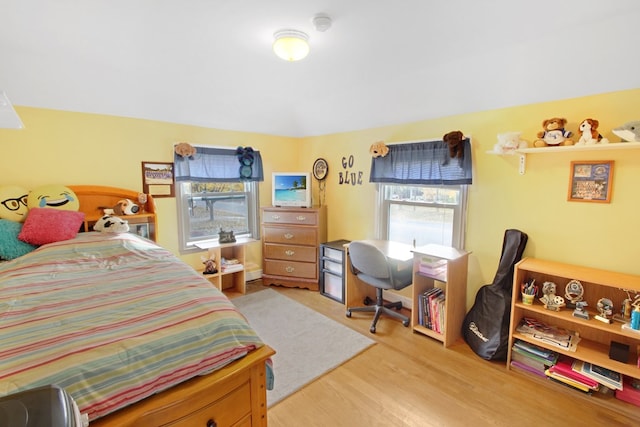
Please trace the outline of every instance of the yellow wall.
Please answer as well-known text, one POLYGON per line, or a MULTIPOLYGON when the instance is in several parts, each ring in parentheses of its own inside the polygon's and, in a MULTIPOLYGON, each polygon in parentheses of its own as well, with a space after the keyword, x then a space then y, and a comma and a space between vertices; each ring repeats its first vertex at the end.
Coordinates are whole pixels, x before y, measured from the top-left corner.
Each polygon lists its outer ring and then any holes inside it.
MULTIPOLYGON (((375 141, 396 142, 438 138, 448 131, 460 129, 473 139, 474 182, 470 191, 466 249, 471 251, 468 293, 469 307, 478 288, 493 279, 499 259, 504 229, 517 228, 529 234, 526 255, 638 274, 640 270, 636 257, 640 240, 640 228, 635 224, 640 208, 638 185, 640 181, 640 150, 621 150, 528 155, 526 175, 518 174, 518 156, 499 156, 487 154, 494 146, 498 132, 522 131, 525 139, 533 140, 543 119, 555 116, 567 117, 568 128, 575 132, 579 121, 590 116, 601 121, 601 132, 612 141, 619 141, 610 129, 631 120, 640 120, 640 89, 462 115, 399 125, 300 139, 227 131, 153 121, 21 107, 15 107, 26 127, 22 130, 0 129, 2 184, 20 185, 28 189, 50 183, 107 185, 141 190, 141 161, 172 161, 172 145, 178 141, 229 147, 250 145, 262 153, 266 179, 260 186, 261 205, 270 205, 271 171, 310 170, 315 158, 324 157, 329 165, 325 196, 328 213, 328 239, 358 239, 374 237, 375 186, 369 183, 370 156, 367 149, 375 141), (570 164, 571 160, 615 160, 613 197, 610 204, 566 202, 570 164), (339 173, 361 175, 363 184, 340 183, 339 173), (354 164, 343 169, 342 161, 351 157, 354 164)), ((159 214, 159 243, 178 254, 175 198, 157 198, 159 214)), ((259 243, 249 246, 249 260, 253 268, 259 268, 261 253, 259 243)), ((184 259, 196 267, 200 264, 199 256, 189 256, 184 259)), ((318 184, 314 181, 314 198, 319 201, 318 184)))

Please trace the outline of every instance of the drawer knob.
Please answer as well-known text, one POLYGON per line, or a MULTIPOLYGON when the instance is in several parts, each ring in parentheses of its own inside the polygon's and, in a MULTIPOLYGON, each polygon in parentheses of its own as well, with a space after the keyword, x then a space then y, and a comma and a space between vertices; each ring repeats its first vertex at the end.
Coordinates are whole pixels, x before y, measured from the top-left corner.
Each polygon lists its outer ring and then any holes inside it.
POLYGON ((297 220, 301 221, 305 221, 306 219, 306 217, 301 215, 299 216, 297 216, 297 220))
POLYGON ((294 235, 290 233, 285 233, 287 234, 284 234, 285 239, 291 239, 295 236, 294 235))
POLYGON ((212 419, 209 419, 207 422, 206 427, 217 427, 217 423, 212 419))
POLYGON ((277 221, 278 220, 280 219, 280 216, 278 215, 272 215, 272 219, 277 221))
POLYGON ((295 251, 291 250, 286 250, 285 253, 287 256, 293 256, 295 253, 295 251))
POLYGON ((284 268, 287 273, 293 273, 295 269, 293 268, 295 267, 288 266, 284 268))

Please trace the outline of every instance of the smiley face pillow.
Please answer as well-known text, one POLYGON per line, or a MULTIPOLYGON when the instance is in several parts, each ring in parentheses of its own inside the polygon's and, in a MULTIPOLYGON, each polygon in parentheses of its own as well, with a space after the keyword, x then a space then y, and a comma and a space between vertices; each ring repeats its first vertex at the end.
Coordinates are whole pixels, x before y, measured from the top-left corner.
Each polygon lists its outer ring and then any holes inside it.
POLYGON ((84 220, 84 212, 78 212, 79 206, 79 200, 75 193, 67 187, 60 185, 47 185, 36 188, 29 193, 27 200, 29 211, 23 227, 18 237, 21 241, 35 245, 41 245, 70 239, 76 236, 84 220))
POLYGON ((0 186, 0 259, 5 260, 11 260, 30 252, 36 247, 18 239, 18 236, 22 229, 23 225, 28 213, 27 199, 28 195, 28 191, 22 187, 11 185, 0 186))

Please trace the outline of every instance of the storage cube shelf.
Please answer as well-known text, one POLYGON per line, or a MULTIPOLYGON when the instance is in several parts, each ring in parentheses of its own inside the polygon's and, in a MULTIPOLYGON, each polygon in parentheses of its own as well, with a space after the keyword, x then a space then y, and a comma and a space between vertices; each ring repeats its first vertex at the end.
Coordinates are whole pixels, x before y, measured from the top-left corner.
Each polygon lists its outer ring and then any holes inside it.
POLYGON ((209 274, 203 274, 215 287, 227 293, 233 293, 246 294, 245 256, 245 245, 255 240, 244 240, 239 242, 219 245, 216 245, 207 249, 208 255, 214 257, 217 268, 217 273, 209 274), (237 267, 233 268, 228 271, 223 270, 221 263, 221 258, 230 259, 235 259, 241 267, 237 267))

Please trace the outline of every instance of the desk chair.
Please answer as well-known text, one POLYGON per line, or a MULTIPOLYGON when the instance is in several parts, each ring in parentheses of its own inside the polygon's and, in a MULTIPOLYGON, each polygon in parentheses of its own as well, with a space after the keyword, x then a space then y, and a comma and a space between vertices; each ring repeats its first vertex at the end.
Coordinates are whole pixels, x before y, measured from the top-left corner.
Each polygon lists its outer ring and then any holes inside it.
POLYGON ((346 316, 350 318, 353 312, 371 312, 375 313, 370 329, 371 334, 376 332, 376 325, 381 314, 385 314, 401 320, 405 327, 409 325, 409 318, 394 310, 399 310, 403 307, 401 302, 389 303, 385 304, 383 300, 383 290, 388 289, 398 290, 406 287, 412 283, 412 267, 398 269, 398 264, 390 263, 382 251, 373 245, 364 242, 352 241, 348 247, 351 270, 361 281, 376 288, 376 305, 369 306, 371 300, 367 297, 364 302, 365 307, 347 307, 346 316))

